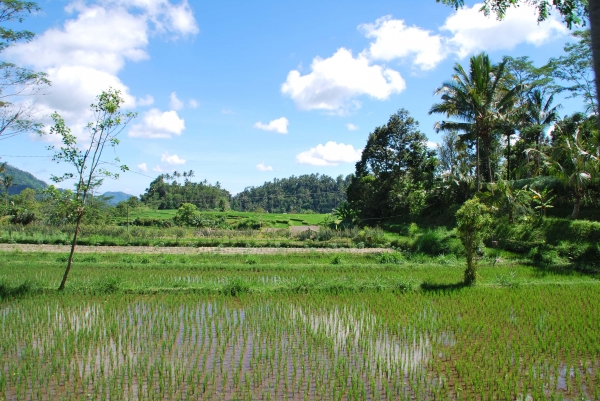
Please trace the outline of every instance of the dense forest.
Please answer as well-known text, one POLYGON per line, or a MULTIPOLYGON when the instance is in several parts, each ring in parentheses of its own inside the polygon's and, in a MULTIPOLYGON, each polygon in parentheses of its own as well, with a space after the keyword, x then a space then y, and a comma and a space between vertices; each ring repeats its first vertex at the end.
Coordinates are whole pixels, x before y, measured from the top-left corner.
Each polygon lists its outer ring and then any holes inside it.
POLYGON ((177 209, 184 203, 194 204, 199 210, 226 210, 230 208, 231 194, 221 187, 219 181, 214 185, 207 182, 206 180, 202 182, 192 182, 195 173, 191 170, 189 172, 179 173, 176 171, 172 174, 162 174, 157 177, 140 197, 142 203, 160 210, 169 209, 177 209), (183 183, 179 182, 183 176, 183 183))
POLYGON ((239 211, 248 211, 263 210, 273 213, 304 213, 308 212, 323 213, 329 213, 347 199, 345 192, 352 176, 344 177, 340 175, 335 179, 326 175, 310 174, 281 179, 275 179, 271 182, 266 182, 260 187, 249 187, 235 196, 232 202, 232 209, 239 211))

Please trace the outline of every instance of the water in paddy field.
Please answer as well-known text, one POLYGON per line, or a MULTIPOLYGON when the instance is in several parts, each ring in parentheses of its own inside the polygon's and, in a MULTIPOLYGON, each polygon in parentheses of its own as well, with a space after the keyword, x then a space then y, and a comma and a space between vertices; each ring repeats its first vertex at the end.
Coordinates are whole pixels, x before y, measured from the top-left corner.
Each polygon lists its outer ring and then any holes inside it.
MULTIPOLYGON (((184 298, 173 299, 123 297, 116 301, 86 301, 79 305, 65 305, 58 301, 15 303, 0 309, 1 378, 0 399, 13 400, 105 399, 117 400, 402 400, 480 399, 479 394, 495 395, 493 399, 502 399, 502 388, 478 387, 476 367, 452 362, 459 358, 469 360, 460 344, 465 339, 440 326, 437 312, 431 307, 417 311, 418 320, 406 325, 384 320, 359 301, 346 305, 322 305, 272 298, 241 303, 221 298, 207 301, 189 296, 184 298)), ((546 383, 543 395, 560 394, 560 399, 593 399, 594 376, 599 364, 597 356, 584 366, 578 363, 544 364, 542 360, 534 360, 523 370, 532 376, 532 383, 546 383)), ((507 389, 523 400, 530 397, 525 376, 516 383, 522 387, 507 389)))

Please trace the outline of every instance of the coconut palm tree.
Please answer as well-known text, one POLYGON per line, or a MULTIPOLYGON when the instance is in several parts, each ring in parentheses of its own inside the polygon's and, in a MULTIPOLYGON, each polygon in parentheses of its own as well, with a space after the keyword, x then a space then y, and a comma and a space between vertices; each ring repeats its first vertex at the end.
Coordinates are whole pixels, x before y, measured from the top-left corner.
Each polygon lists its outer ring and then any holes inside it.
POLYGON ((501 115, 511 109, 514 105, 523 86, 517 85, 511 88, 507 88, 507 78, 506 61, 493 66, 487 54, 482 53, 471 57, 468 73, 458 62, 454 67, 454 73, 450 81, 444 82, 441 87, 436 90, 436 95, 441 95, 441 102, 433 105, 428 113, 445 114, 448 118, 452 117, 460 121, 441 121, 436 124, 436 130, 441 131, 457 130, 475 135, 477 160, 476 171, 476 181, 477 191, 481 189, 480 181, 481 169, 480 141, 483 146, 484 154, 484 163, 486 170, 488 182, 493 182, 493 173, 491 163, 491 148, 494 132, 501 115))
MULTIPOLYGON (((529 92, 524 105, 524 112, 521 114, 523 119, 522 123, 524 127, 521 131, 521 137, 528 143, 532 144, 537 151, 541 151, 541 144, 544 138, 544 131, 559 118, 558 111, 561 107, 561 105, 552 106, 553 98, 553 94, 546 98, 543 90, 538 88, 529 92)), ((535 166, 535 170, 538 172, 541 166, 539 157, 535 157, 533 161, 535 166)))

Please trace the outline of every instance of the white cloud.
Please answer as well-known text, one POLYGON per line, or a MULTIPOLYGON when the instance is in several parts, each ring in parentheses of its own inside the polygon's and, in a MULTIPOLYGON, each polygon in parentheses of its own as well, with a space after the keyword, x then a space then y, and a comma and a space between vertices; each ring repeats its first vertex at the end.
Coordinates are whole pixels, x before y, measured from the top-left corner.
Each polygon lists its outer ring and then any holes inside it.
POLYGON ((161 157, 161 161, 165 162, 170 165, 182 165, 186 163, 186 160, 181 158, 177 155, 176 154, 172 155, 168 154, 170 153, 166 151, 163 153, 161 157))
POLYGON ((170 95, 170 108, 174 110, 178 110, 182 109, 184 105, 182 101, 177 98, 176 92, 172 92, 170 95))
POLYGON ((436 142, 431 141, 427 141, 427 148, 432 149, 438 149, 436 148, 440 145, 436 142))
POLYGON ((147 164, 146 163, 142 163, 137 165, 138 170, 145 172, 149 171, 148 170, 147 164))
POLYGON ((363 52, 370 60, 380 60, 389 61, 395 59, 411 57, 414 64, 424 70, 428 70, 433 68, 446 57, 442 36, 433 34, 429 31, 420 28, 415 26, 407 27, 403 20, 394 19, 389 15, 377 19, 374 24, 365 24, 359 25, 358 29, 368 38, 375 39, 371 43, 368 49, 363 52))
POLYGON ((128 133, 130 137, 137 137, 154 139, 155 138, 170 138, 174 135, 180 135, 185 128, 184 119, 180 118, 175 110, 163 112, 155 108, 153 108, 143 114, 142 119, 142 123, 133 124, 128 133))
POLYGON ((265 165, 264 161, 255 166, 258 171, 264 172, 269 171, 273 171, 273 168, 274 167, 265 165))
POLYGON ((193 109, 196 109, 199 105, 199 103, 194 99, 190 99, 188 102, 189 107, 193 109))
POLYGON ((142 98, 138 98, 137 105, 140 106, 149 106, 153 104, 154 102, 154 98, 150 95, 146 95, 146 96, 142 98))
POLYGON ((360 107, 360 103, 354 99, 365 94, 379 100, 387 100, 391 94, 399 93, 405 89, 405 82, 398 72, 389 68, 378 65, 372 65, 364 54, 359 55, 355 58, 350 50, 340 47, 334 55, 326 59, 316 57, 311 64, 311 72, 304 76, 297 70, 290 71, 285 82, 281 87, 281 92, 291 98, 301 110, 309 110, 318 109, 343 114, 351 109, 360 107))
POLYGON ((260 121, 254 124, 254 127, 258 129, 275 132, 282 134, 288 134, 288 127, 289 123, 288 118, 282 117, 271 121, 267 124, 260 122, 260 121))
POLYGON ((302 152, 296 155, 296 162, 302 164, 307 164, 317 166, 336 166, 341 163, 349 163, 358 161, 361 157, 362 149, 354 149, 352 145, 347 145, 330 141, 324 145, 320 144, 318 146, 307 151, 302 152))
POLYGON ((518 7, 512 7, 507 10, 505 18, 500 22, 493 16, 486 17, 480 10, 483 4, 476 4, 471 7, 461 8, 447 18, 440 30, 450 32, 453 36, 448 42, 448 46, 462 58, 474 53, 482 51, 509 50, 522 43, 527 43, 539 46, 558 36, 567 35, 569 31, 560 20, 556 17, 556 13, 551 14, 547 20, 538 24, 535 8, 527 3, 523 3, 518 7))
POLYGON ((152 171, 159 172, 157 173, 162 173, 163 171, 163 170, 160 165, 156 165, 156 166, 152 168, 152 171))
MULTIPOLYGON (((74 1, 64 8, 71 16, 60 26, 50 28, 36 36, 31 42, 18 44, 7 49, 3 54, 6 60, 41 71, 47 72, 52 84, 47 95, 38 98, 37 107, 44 116, 56 111, 65 119, 75 135, 85 138, 84 128, 90 117, 89 106, 102 91, 112 87, 121 91, 125 109, 151 105, 154 99, 149 95, 139 98, 132 95, 129 89, 117 76, 127 62, 138 62, 150 58, 146 50, 150 36, 159 33, 168 38, 177 38, 197 33, 198 29, 191 9, 186 0, 176 5, 166 0, 98 0, 94 2, 74 1)), ((52 121, 46 120, 48 126, 52 121)))
POLYGON ((350 123, 349 123, 347 124, 346 125, 347 129, 351 131, 355 131, 359 129, 359 127, 354 124, 350 123))

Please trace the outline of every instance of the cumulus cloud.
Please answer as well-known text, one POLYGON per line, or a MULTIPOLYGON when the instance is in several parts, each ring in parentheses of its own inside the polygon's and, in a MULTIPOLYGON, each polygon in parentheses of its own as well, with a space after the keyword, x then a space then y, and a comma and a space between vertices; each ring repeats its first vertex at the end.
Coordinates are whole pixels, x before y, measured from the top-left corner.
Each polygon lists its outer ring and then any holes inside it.
POLYGON ((174 110, 179 110, 183 108, 184 104, 181 100, 177 98, 176 92, 172 92, 170 95, 170 108, 174 110))
POLYGON ((434 68, 437 64, 445 58, 446 54, 444 47, 444 40, 441 36, 415 26, 407 27, 403 20, 394 19, 389 15, 378 19, 372 24, 361 24, 358 28, 367 38, 374 39, 370 44, 369 48, 363 52, 370 60, 380 60, 387 61, 410 57, 413 63, 422 69, 427 70, 434 68))
POLYGON ((156 165, 156 166, 152 168, 152 171, 159 172, 157 173, 162 173, 163 171, 163 170, 160 165, 156 165))
POLYGON ((146 163, 142 163, 137 165, 138 170, 145 172, 149 171, 148 170, 147 164, 146 163))
POLYGON ((355 131, 359 129, 359 127, 351 123, 347 123, 349 124, 346 124, 347 129, 351 131, 355 131))
POLYGON ((302 76, 299 70, 290 71, 285 82, 281 87, 282 93, 292 98, 298 107, 303 110, 310 110, 317 109, 341 113, 360 107, 360 103, 352 99, 362 95, 366 95, 379 100, 387 100, 391 94, 399 93, 405 89, 405 82, 398 72, 389 68, 378 65, 372 65, 364 53, 354 57, 351 50, 340 48, 334 55, 326 59, 316 56, 311 65, 311 73, 302 76))
POLYGON ((286 80, 281 87, 282 94, 290 97, 300 110, 323 110, 337 114, 343 114, 360 107, 359 97, 366 95, 378 100, 386 100, 393 94, 402 92, 406 86, 401 74, 381 62, 405 61, 422 70, 431 70, 447 57, 454 55, 463 58, 471 54, 482 51, 510 50, 523 43, 539 46, 557 37, 569 34, 567 29, 554 13, 545 21, 538 24, 534 7, 528 4, 522 4, 518 7, 508 9, 504 20, 499 21, 493 17, 486 17, 480 10, 483 4, 476 4, 471 7, 464 7, 451 14, 437 33, 415 26, 408 26, 402 19, 395 19, 390 15, 379 18, 373 23, 366 23, 358 26, 359 32, 372 41, 355 58, 350 50, 342 47, 328 58, 314 57, 308 74, 302 75, 299 68, 289 72, 286 80))
POLYGON ((437 148, 439 145, 439 143, 431 141, 427 141, 427 148, 432 149, 437 149, 437 148))
POLYGON ((462 58, 479 51, 509 50, 522 43, 527 43, 539 46, 558 36, 567 35, 569 31, 553 12, 546 21, 538 23, 534 6, 524 3, 517 7, 512 7, 507 10, 505 18, 501 21, 492 16, 486 17, 480 10, 483 4, 476 4, 471 7, 461 8, 446 19, 445 23, 440 29, 451 33, 452 37, 448 41, 448 47, 462 58))
POLYGON ((162 162, 165 162, 170 165, 182 165, 186 163, 186 160, 181 158, 177 155, 176 154, 172 155, 168 154, 170 153, 166 151, 162 154, 161 159, 162 162))
POLYGON ((258 171, 264 172, 269 171, 273 171, 273 168, 274 167, 265 165, 264 161, 255 166, 258 171))
POLYGON ((174 135, 179 136, 185 128, 184 119, 180 118, 175 110, 163 112, 155 108, 153 108, 143 114, 141 123, 133 124, 129 131, 129 136, 152 139, 159 138, 170 138, 174 135))
POLYGON ((189 107, 193 109, 196 109, 199 105, 199 103, 194 99, 190 99, 188 102, 189 107))
POLYGON ((342 143, 338 143, 330 141, 324 145, 320 144, 310 150, 299 153, 296 157, 296 162, 300 164, 306 164, 316 166, 336 166, 342 163, 349 163, 358 161, 361 157, 362 149, 356 149, 350 144, 346 145, 342 143))
POLYGON ((196 34, 198 30, 192 10, 186 0, 176 5, 167 0, 98 0, 93 1, 73 1, 64 8, 72 16, 60 26, 50 28, 36 36, 31 42, 18 44, 7 49, 3 53, 6 60, 41 71, 47 72, 52 84, 48 94, 38 99, 37 104, 40 114, 47 115, 55 111, 63 116, 75 135, 86 137, 84 128, 90 116, 89 106, 100 93, 110 87, 121 91, 125 109, 151 105, 154 99, 149 95, 139 98, 131 94, 129 89, 117 76, 127 62, 138 62, 150 58, 146 50, 151 36, 158 34, 172 39, 196 34))
POLYGON ((254 127, 262 130, 276 132, 282 134, 288 134, 288 127, 289 123, 288 118, 282 117, 271 121, 267 124, 262 123, 260 121, 254 124, 254 127))

